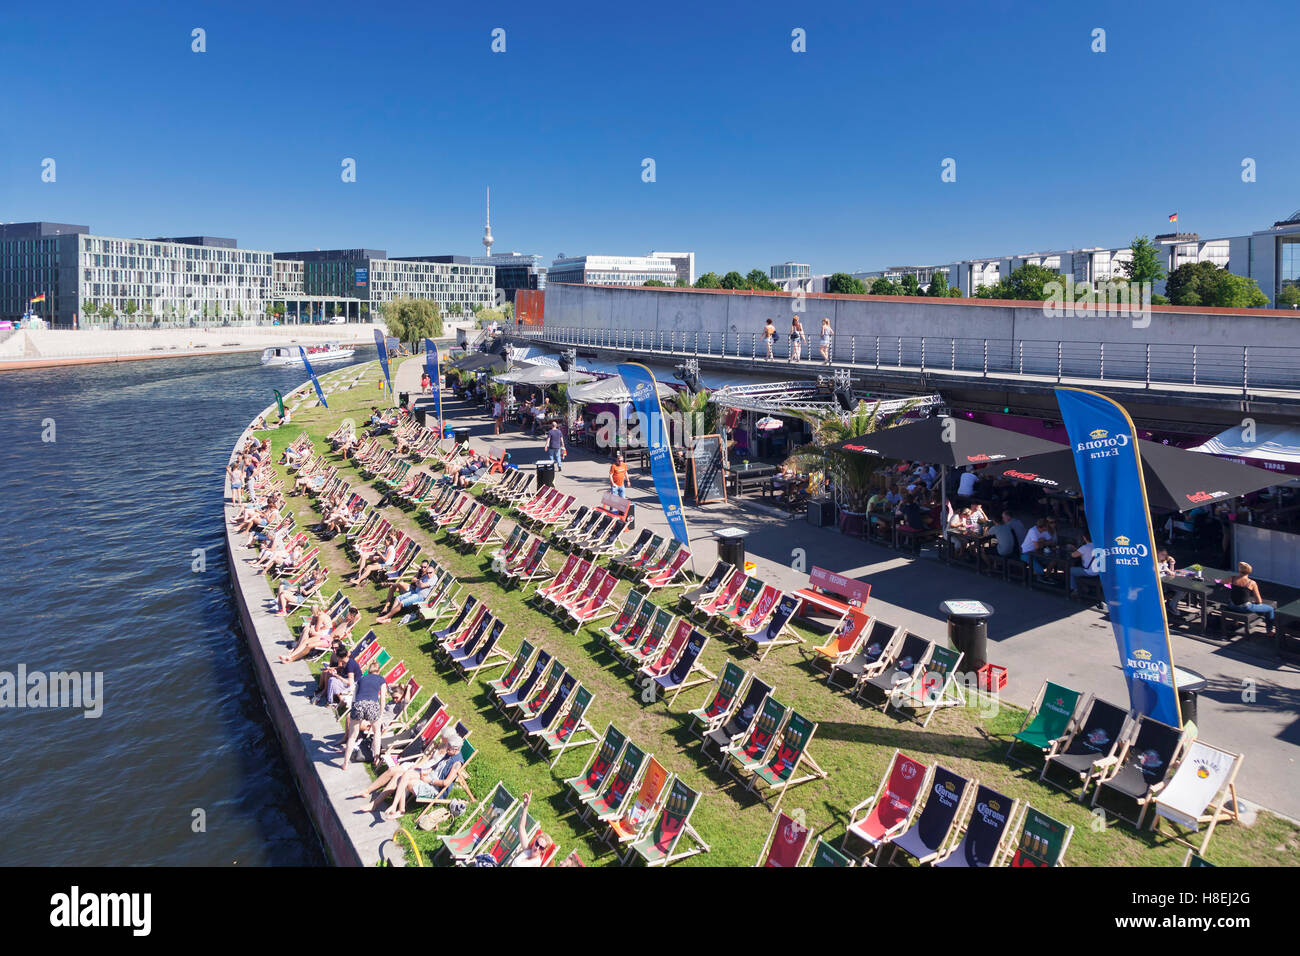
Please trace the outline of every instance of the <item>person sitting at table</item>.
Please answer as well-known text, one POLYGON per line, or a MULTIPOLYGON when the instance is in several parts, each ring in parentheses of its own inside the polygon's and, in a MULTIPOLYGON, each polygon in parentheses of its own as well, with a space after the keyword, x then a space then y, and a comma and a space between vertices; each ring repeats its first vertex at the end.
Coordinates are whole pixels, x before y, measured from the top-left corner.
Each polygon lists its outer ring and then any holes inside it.
POLYGON ((1100 555, 1091 540, 1087 531, 1081 531, 1081 542, 1071 556, 1080 560, 1080 566, 1072 566, 1069 570, 1069 592, 1071 596, 1076 596, 1078 592, 1078 582, 1081 577, 1098 577, 1100 569, 1099 565, 1100 555))
POLYGON ((1007 512, 1003 512, 1001 521, 993 525, 991 532, 995 540, 997 555, 1008 558, 1018 554, 1020 545, 1020 538, 1017 534, 1013 525, 1011 515, 1007 512))
POLYGON ((1027 531, 1023 523, 1019 518, 1015 518, 1009 510, 1003 510, 1002 517, 1003 522, 1009 525, 1015 535, 1017 549, 1022 544, 1026 535, 1027 531))
POLYGON ((971 530, 970 513, 971 509, 967 506, 959 509, 953 509, 948 521, 945 536, 951 545, 955 554, 962 554, 969 542, 968 534, 971 530))
POLYGON ((866 513, 872 513, 885 510, 888 505, 888 492, 882 489, 877 491, 871 495, 866 504, 866 513))
POLYGON ((982 505, 976 504, 972 504, 969 508, 969 518, 971 526, 974 530, 981 530, 986 526, 992 523, 991 520, 984 511, 982 505))
POLYGON ((1032 571, 1041 577, 1047 572, 1047 560, 1050 556, 1050 550, 1055 540, 1051 530, 1051 526, 1048 518, 1044 517, 1038 519, 1034 527, 1027 532, 1021 545, 1021 558, 1030 565, 1032 571))
POLYGON ((1229 581, 1229 586, 1231 590, 1230 607, 1233 611, 1257 613, 1266 619, 1268 634, 1274 632, 1276 607, 1263 601, 1258 585, 1250 576, 1254 568, 1249 563, 1242 561, 1237 564, 1237 575, 1229 581))
POLYGON ((904 495, 903 502, 899 507, 897 513, 907 527, 920 530, 924 528, 924 511, 912 493, 904 495))

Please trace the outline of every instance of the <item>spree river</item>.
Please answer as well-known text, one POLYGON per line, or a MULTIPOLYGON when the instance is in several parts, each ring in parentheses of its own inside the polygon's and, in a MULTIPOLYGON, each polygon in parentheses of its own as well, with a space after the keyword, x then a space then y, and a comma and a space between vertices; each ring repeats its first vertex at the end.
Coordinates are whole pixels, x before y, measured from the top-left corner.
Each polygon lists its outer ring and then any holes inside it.
POLYGON ((253 353, 0 373, 0 485, 5 520, 0 521, 0 605, 0 693, 20 675, 79 672, 102 676, 102 695, 92 709, 17 707, 13 696, 0 710, 0 865, 216 865, 321 864, 325 859, 268 721, 230 597, 221 510, 223 470, 236 437, 279 389, 285 393, 305 380, 303 370, 263 368, 253 353), (196 572, 196 549, 202 549, 204 569, 196 572))

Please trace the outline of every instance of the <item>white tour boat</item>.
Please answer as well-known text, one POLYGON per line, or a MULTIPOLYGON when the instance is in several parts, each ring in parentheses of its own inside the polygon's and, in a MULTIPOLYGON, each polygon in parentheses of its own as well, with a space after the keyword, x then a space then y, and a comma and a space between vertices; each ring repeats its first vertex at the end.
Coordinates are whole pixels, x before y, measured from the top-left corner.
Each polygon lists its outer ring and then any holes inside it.
MULTIPOLYGON (((328 342, 315 346, 303 346, 310 362, 314 365, 346 360, 353 357, 355 349, 343 347, 336 343, 328 342)), ((302 360, 298 346, 267 347, 262 353, 261 364, 268 366, 302 366, 302 360)))

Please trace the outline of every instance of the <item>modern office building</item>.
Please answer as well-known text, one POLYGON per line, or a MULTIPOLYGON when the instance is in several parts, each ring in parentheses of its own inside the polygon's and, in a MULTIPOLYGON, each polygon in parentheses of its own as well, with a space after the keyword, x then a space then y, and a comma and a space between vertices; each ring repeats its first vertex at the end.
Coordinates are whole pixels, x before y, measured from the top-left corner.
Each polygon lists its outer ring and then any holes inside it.
POLYGON ((788 261, 779 265, 772 265, 769 270, 769 276, 775 282, 786 280, 809 278, 811 274, 811 268, 810 264, 788 261))
POLYGON ((514 303, 518 289, 540 290, 546 287, 547 269, 542 264, 543 256, 511 252, 475 257, 471 260, 472 264, 493 267, 495 276, 495 288, 504 294, 504 301, 514 303))
POLYGON ((941 272, 948 273, 950 267, 930 265, 931 266, 895 266, 879 271, 849 273, 852 277, 860 280, 869 288, 877 279, 884 278, 897 284, 902 282, 903 278, 908 275, 914 276, 923 290, 932 282, 935 272, 941 272))
POLYGON ((695 254, 691 252, 663 252, 653 251, 649 254, 651 258, 666 259, 673 264, 676 270, 676 278, 689 286, 693 285, 696 279, 695 268, 695 254))
POLYGON ((644 285, 649 280, 659 280, 670 286, 675 285, 678 274, 676 266, 668 259, 653 257, 587 255, 568 258, 562 254, 552 262, 547 279, 549 284, 561 283, 630 286, 644 285))
POLYGON ((1234 273, 1254 279, 1273 305, 1284 288, 1300 284, 1300 209, 1285 219, 1276 221, 1270 228, 1227 240, 1229 244, 1229 268, 1234 273))

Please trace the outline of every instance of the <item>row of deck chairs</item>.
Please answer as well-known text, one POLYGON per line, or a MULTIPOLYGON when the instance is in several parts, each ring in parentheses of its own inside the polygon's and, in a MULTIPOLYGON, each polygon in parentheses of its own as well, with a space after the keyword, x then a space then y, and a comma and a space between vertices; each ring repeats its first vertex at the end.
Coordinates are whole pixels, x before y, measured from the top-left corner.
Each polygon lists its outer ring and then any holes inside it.
POLYGON ((692 557, 691 551, 675 538, 669 540, 643 529, 630 547, 622 553, 610 557, 609 569, 619 575, 636 581, 639 588, 646 591, 663 589, 681 584, 689 573, 687 569, 692 557))
POLYGON ((470 492, 447 486, 430 500, 423 514, 425 523, 436 532, 444 532, 449 540, 462 549, 477 554, 490 545, 507 540, 500 529, 501 513, 490 506, 478 502, 470 492))
POLYGON ((511 507, 518 521, 537 531, 557 526, 564 520, 575 500, 575 496, 563 493, 552 486, 540 490, 525 499, 517 499, 511 502, 511 507))
POLYGON ((1022 764, 1013 754, 1018 744, 1036 749, 1045 759, 1038 779, 1068 791, 1077 790, 1081 802, 1095 784, 1091 803, 1140 829, 1150 813, 1153 831, 1168 821, 1180 842, 1195 847, 1189 835, 1204 832, 1197 852, 1203 855, 1219 822, 1238 819, 1239 807, 1234 784, 1245 755, 1214 747, 1196 738, 1192 727, 1180 729, 1093 696, 1047 681, 1041 688, 1021 730, 1012 737, 1006 756, 1022 764))
POLYGON ((571 554, 566 559, 561 568, 548 583, 541 584, 529 600, 539 609, 557 618, 566 626, 571 625, 575 633, 583 626, 614 615, 617 610, 612 595, 618 580, 616 576, 602 567, 594 560, 587 560, 571 554))
POLYGON ((622 665, 635 672, 645 703, 663 698, 669 708, 683 690, 717 679, 715 674, 703 665, 701 657, 710 637, 693 626, 690 620, 684 617, 679 619, 670 611, 654 604, 647 595, 634 588, 627 596, 614 621, 600 630, 609 651, 622 665))
MULTIPOLYGON (((528 811, 524 802, 515 798, 500 780, 474 810, 467 814, 461 827, 456 833, 441 836, 437 854, 445 854, 458 865, 476 865, 485 859, 495 866, 509 866, 523 848, 535 841, 540 825, 528 811)), ((540 864, 544 867, 553 865, 558 855, 558 846, 552 842, 540 864)))
POLYGON ((767 804, 774 797, 771 809, 776 812, 788 790, 803 783, 829 776, 811 755, 810 746, 818 724, 777 700, 770 685, 746 671, 733 661, 727 661, 706 704, 689 713, 700 733, 702 754, 706 756, 711 748, 716 755, 716 761, 767 804))
POLYGON ((502 471, 496 480, 485 480, 484 487, 479 494, 480 499, 490 504, 505 506, 518 501, 526 500, 532 497, 532 488, 535 476, 535 472, 512 468, 502 471))
POLYGON ((377 511, 371 511, 361 525, 346 535, 344 549, 359 561, 378 553, 391 554, 391 560, 386 560, 382 569, 381 584, 401 584, 413 573, 422 550, 421 545, 377 511))
POLYGON ((776 647, 801 643, 803 639, 793 628, 792 620, 799 604, 798 599, 720 559, 699 585, 684 592, 680 599, 690 618, 704 621, 707 626, 723 633, 750 650, 762 660, 776 647))
POLYGON ((593 558, 614 556, 624 552, 625 546, 622 539, 628 528, 627 516, 619 516, 583 505, 570 518, 567 525, 553 531, 551 538, 553 545, 567 552, 573 552, 593 558))
POLYGON ((621 858, 624 865, 638 857, 648 866, 664 866, 711 849, 689 822, 701 796, 680 777, 670 773, 649 753, 643 750, 612 724, 608 724, 595 751, 580 774, 564 781, 567 799, 576 807, 582 820, 597 828, 604 840, 617 850, 623 846, 621 858))

